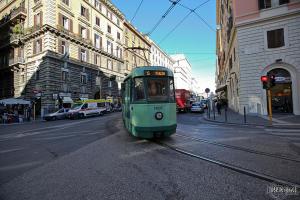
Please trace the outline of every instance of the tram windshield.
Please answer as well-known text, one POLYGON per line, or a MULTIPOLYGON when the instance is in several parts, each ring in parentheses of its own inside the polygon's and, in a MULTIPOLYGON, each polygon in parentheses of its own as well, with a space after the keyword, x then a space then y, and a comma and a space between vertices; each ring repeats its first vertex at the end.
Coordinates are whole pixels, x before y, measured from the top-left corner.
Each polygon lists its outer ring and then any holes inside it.
POLYGON ((145 101, 147 100, 151 102, 161 102, 165 101, 167 102, 171 101, 173 102, 175 101, 174 92, 174 83, 173 78, 159 78, 149 77, 145 78, 143 77, 139 77, 134 79, 134 94, 133 92, 134 98, 133 96, 134 101, 145 101))

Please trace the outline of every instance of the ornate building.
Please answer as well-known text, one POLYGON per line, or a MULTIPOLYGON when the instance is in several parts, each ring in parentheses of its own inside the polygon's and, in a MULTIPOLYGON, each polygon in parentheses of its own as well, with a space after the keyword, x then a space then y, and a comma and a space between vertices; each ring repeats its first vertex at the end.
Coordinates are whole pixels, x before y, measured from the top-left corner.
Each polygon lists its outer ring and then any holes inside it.
POLYGON ((0 0, 0 32, 4 34, 0 38, 0 98, 19 97, 36 101, 37 114, 44 114, 56 108, 57 102, 61 102, 66 106, 78 99, 91 98, 104 98, 108 96, 117 97, 124 77, 123 44, 123 27, 124 15, 108 0, 10 0, 0 0))

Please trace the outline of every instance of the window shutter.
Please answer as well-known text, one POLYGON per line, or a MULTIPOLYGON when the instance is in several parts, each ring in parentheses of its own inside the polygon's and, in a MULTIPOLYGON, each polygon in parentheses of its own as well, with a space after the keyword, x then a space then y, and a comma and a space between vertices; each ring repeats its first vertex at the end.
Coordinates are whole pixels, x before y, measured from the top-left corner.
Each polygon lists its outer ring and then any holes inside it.
POLYGON ((81 62, 81 48, 79 46, 78 51, 78 58, 81 62))
POLYGON ((38 16, 34 15, 34 27, 36 27, 37 20, 36 17, 38 16))
POLYGON ((73 32, 73 22, 70 18, 69 20, 69 31, 72 32, 73 32))
POLYGON ((58 39, 58 52, 61 53, 62 53, 62 40, 58 39))
POLYGON ((90 38, 89 29, 85 29, 87 30, 87 38, 89 41, 90 38))
POLYGON ((86 9, 86 17, 89 22, 89 11, 90 10, 86 9))
POLYGON ((40 43, 39 51, 40 49, 39 53, 40 52, 44 51, 42 49, 42 39, 39 39, 39 45, 40 43))
POLYGON ((70 54, 69 51, 70 53, 69 47, 69 43, 67 42, 65 42, 66 48, 66 52, 70 54))
POLYGON ((33 41, 33 54, 36 54, 36 41, 33 41))
POLYGON ((40 26, 44 25, 43 24, 43 13, 44 12, 40 11, 40 26))
POLYGON ((94 64, 97 65, 97 55, 98 54, 94 53, 94 64))
POLYGON ((78 28, 78 34, 81 38, 82 37, 81 32, 81 25, 79 23, 78 28))
POLYGON ((86 50, 86 62, 90 63, 89 62, 89 52, 90 51, 86 50))
POLYGON ((59 13, 58 16, 58 23, 61 27, 62 25, 62 19, 63 17, 61 13, 59 13))

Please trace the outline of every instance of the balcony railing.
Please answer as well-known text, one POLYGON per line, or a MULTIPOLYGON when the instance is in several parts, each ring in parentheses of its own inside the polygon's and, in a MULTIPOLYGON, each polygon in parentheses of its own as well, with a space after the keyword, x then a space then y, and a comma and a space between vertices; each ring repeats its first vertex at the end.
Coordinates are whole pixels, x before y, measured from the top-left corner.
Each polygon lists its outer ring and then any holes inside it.
POLYGON ((17 57, 9 59, 9 66, 15 65, 18 64, 23 64, 25 61, 24 57, 17 57))
POLYGON ((7 15, 0 20, 0 25, 1 25, 7 22, 12 20, 18 16, 23 16, 25 18, 27 15, 27 9, 24 7, 19 7, 15 9, 14 9, 10 12, 11 13, 7 15))

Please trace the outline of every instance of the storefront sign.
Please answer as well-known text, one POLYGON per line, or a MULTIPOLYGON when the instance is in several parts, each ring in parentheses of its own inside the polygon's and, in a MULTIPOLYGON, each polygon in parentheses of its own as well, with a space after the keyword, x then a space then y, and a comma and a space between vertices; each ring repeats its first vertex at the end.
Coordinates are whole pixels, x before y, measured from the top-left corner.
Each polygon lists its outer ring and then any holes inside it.
POLYGON ((61 93, 63 92, 59 93, 59 96, 62 97, 71 97, 71 93, 61 93))
POLYGON ((291 82, 291 77, 275 77, 276 82, 291 82))

